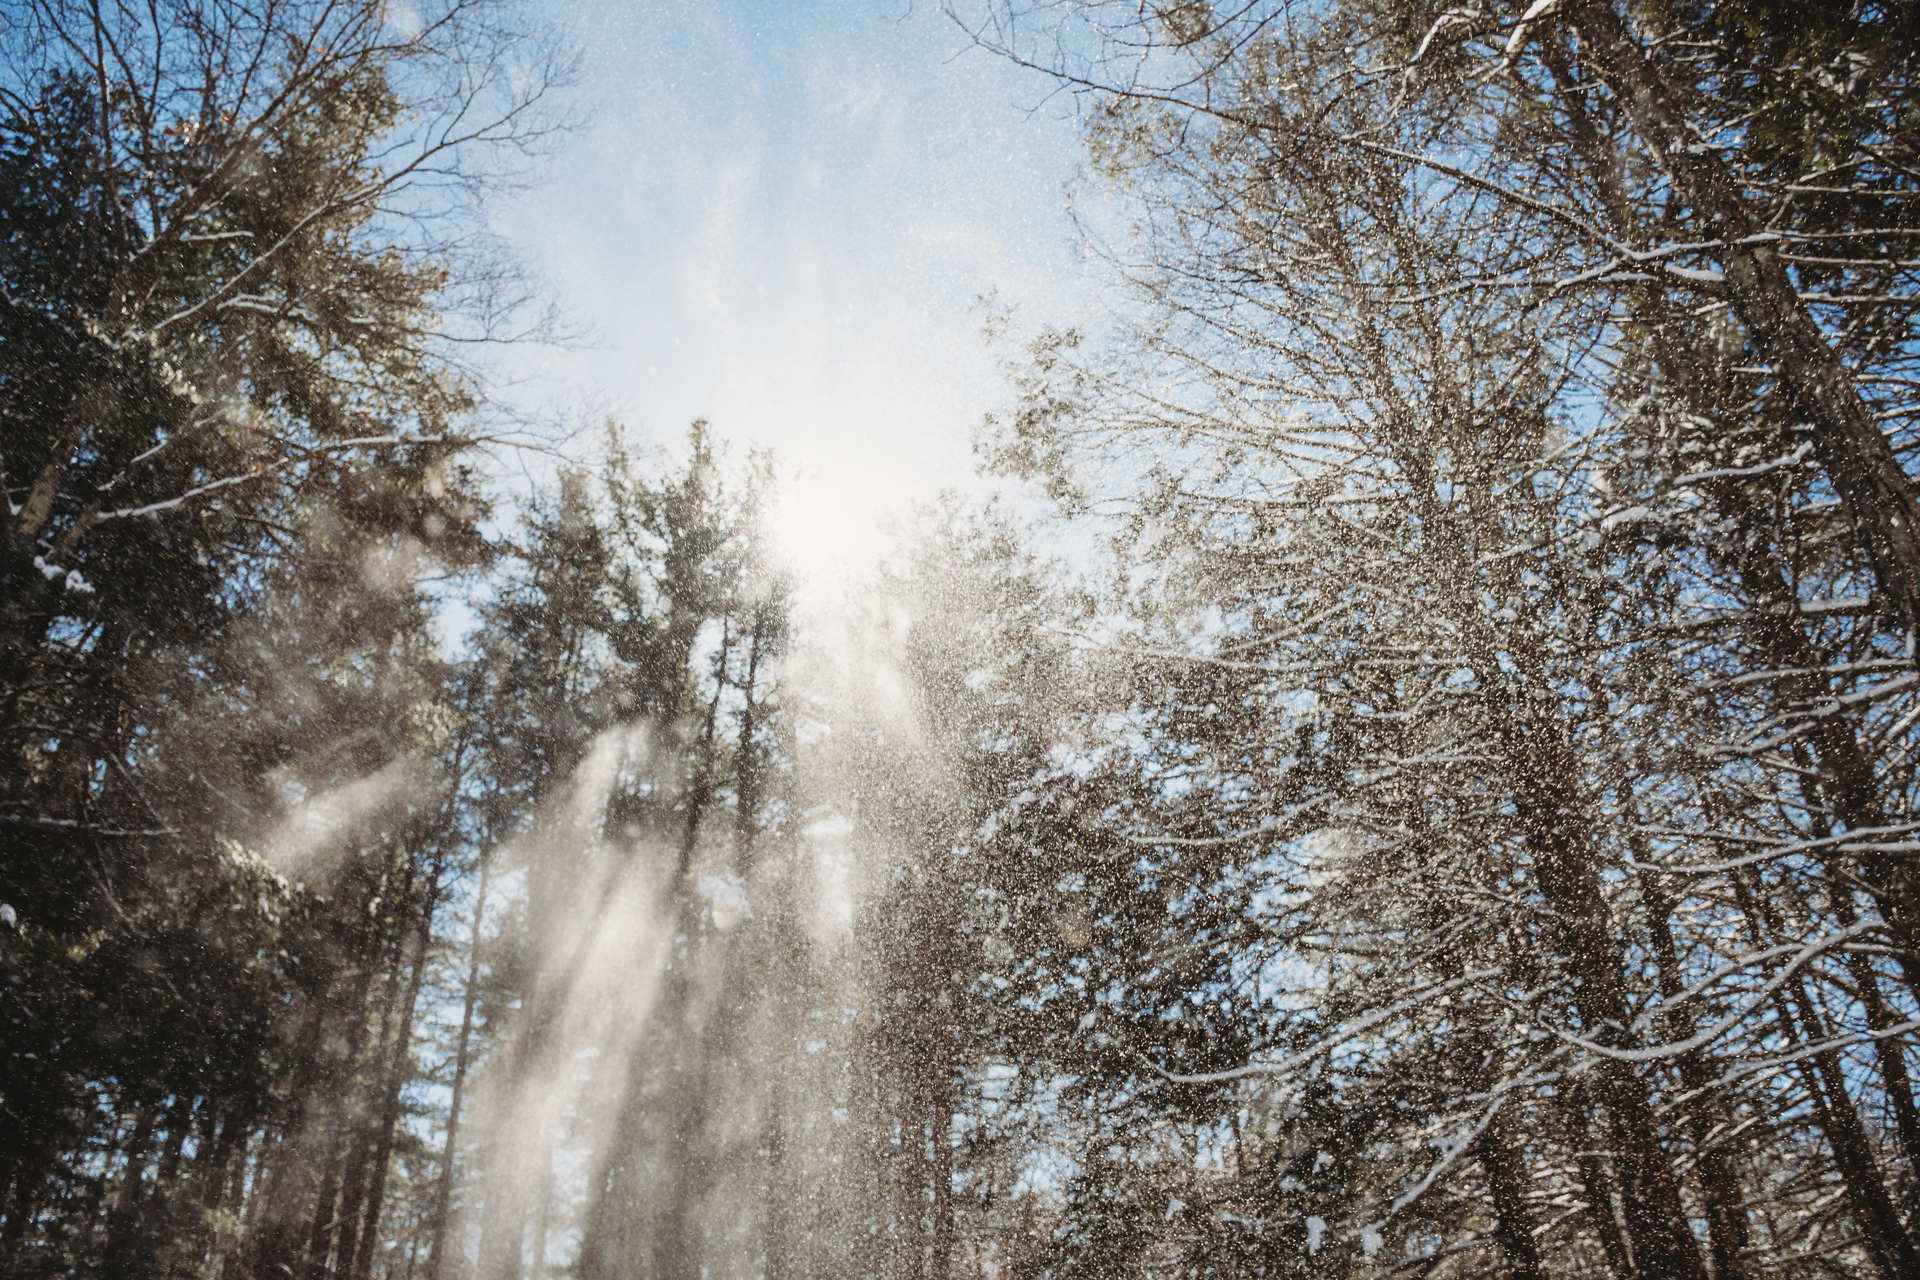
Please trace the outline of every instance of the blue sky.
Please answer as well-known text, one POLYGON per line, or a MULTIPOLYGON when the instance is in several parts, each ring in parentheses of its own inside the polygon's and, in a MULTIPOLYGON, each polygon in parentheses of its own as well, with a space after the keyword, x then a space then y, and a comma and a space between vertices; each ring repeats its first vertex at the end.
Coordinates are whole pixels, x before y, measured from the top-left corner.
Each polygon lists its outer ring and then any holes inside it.
POLYGON ((975 299, 995 287, 1026 324, 1087 322, 1098 273, 1080 260, 1062 192, 1080 155, 1071 102, 1034 77, 970 48, 964 35, 927 0, 842 3, 669 3, 585 5, 570 11, 569 28, 585 49, 590 125, 563 145, 537 189, 502 210, 499 227, 543 275, 593 342, 593 349, 520 354, 537 378, 522 395, 602 403, 650 439, 672 445, 702 415, 728 440, 766 445, 813 477, 793 495, 788 531, 803 558, 862 558, 877 546, 874 518, 912 498, 971 483, 970 436, 984 411, 1008 398, 994 351, 982 343, 975 299))

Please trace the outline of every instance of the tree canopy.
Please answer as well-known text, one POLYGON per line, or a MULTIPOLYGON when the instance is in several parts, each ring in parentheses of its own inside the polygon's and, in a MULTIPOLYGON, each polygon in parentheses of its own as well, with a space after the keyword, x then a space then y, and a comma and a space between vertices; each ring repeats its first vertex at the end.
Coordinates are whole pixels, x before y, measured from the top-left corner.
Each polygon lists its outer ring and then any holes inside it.
POLYGON ((0 8, 0 1028, 0 1275, 179 1278, 1418 1276, 1743 1278, 1920 1274, 1919 512, 1916 500, 1914 6, 1579 2, 1444 8, 1390 0, 993 4, 953 11, 973 38, 1075 100, 1085 121, 1087 245, 1132 301, 1108 318, 1026 332, 980 440, 987 467, 1051 501, 1038 523, 953 495, 904 514, 881 564, 822 598, 780 541, 783 463, 703 422, 661 446, 612 421, 547 452, 517 492, 499 480, 494 344, 552 332, 539 298, 487 230, 486 201, 563 129, 570 65, 527 13, 493 2, 90 5, 24 0, 0 8))

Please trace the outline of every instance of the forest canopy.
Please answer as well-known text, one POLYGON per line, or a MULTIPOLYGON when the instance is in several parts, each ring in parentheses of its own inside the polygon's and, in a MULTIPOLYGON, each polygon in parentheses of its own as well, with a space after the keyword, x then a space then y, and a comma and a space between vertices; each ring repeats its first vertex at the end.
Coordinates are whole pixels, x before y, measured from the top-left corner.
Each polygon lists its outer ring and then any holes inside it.
POLYGON ((1037 520, 957 496, 915 509, 862 580, 821 603, 781 536, 781 464, 701 421, 663 447, 612 421, 558 443, 519 432, 488 362, 558 332, 537 288, 491 231, 486 205, 565 139, 574 66, 532 13, 504 3, 4 3, 0 27, 0 1276, 283 1278, 1393 1276, 1706 1280, 1920 1274, 1920 736, 1920 341, 1920 11, 1911 4, 1673 5, 1573 0, 1442 8, 1392 0, 956 3, 958 30, 1080 113, 1087 250, 1128 302, 1005 340, 1007 388, 978 437, 986 469, 1045 498, 1037 520), (512 450, 541 450, 531 487, 501 483, 512 450))

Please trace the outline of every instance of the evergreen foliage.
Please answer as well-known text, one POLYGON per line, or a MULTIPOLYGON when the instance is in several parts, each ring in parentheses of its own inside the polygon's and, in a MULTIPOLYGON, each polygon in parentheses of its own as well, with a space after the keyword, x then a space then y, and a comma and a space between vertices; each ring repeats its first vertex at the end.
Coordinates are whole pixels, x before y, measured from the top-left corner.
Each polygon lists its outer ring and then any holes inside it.
POLYGON ((1123 234, 1095 242, 1138 301, 1127 328, 1035 334, 984 439, 990 466, 1044 487, 1070 537, 1106 539, 1099 555, 1061 566, 1000 511, 948 500, 912 514, 877 570, 819 609, 779 541, 777 468, 696 424, 674 451, 643 450, 617 425, 510 504, 485 482, 483 365, 452 353, 519 332, 530 311, 475 202, 546 136, 545 96, 566 80, 519 14, 491 5, 16 3, 0 13, 0 515, 0 1275, 130 1277, 1291 1276, 1740 1277, 1920 1273, 1920 879, 1914 874, 1920 518, 1915 499, 1913 6, 1309 3, 994 6, 966 15, 980 40, 1085 97, 1089 190, 1121 212, 1123 234))

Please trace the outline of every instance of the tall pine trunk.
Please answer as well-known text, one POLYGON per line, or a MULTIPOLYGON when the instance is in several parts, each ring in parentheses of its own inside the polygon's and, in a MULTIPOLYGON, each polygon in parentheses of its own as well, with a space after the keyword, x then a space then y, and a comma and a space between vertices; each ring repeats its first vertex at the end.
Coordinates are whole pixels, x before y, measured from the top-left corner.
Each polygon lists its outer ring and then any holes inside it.
POLYGON ((1878 583, 1910 634, 1920 631, 1920 514, 1910 482, 1847 369, 1801 301, 1762 219, 1755 216, 1717 149, 1699 143, 1688 90, 1671 80, 1631 33, 1610 0, 1564 5, 1565 17, 1580 33, 1582 55, 1611 89, 1650 154, 1656 156, 1700 225, 1693 239, 1719 241, 1723 280, 1718 288, 1749 333, 1756 352, 1788 390, 1812 428, 1815 454, 1852 520, 1857 543, 1873 567, 1878 583))
POLYGON ((491 852, 481 853, 462 1002, 462 1019, 457 1041, 442 1156, 436 1179, 432 1212, 429 1226, 431 1242, 426 1271, 427 1280, 443 1280, 452 1246, 450 1235, 456 1159, 474 1032, 474 1021, 480 990, 482 928, 487 899, 491 852))
POLYGON ((354 1237, 344 1238, 336 1271, 355 1280, 367 1280, 375 1250, 401 1107, 401 1094, 412 1073, 412 1038, 418 1002, 430 960, 433 921, 443 887, 446 851, 443 844, 437 849, 428 871, 423 901, 417 906, 417 922, 412 941, 413 958, 407 986, 386 1051, 370 1160, 362 1196, 348 1201, 347 1210, 356 1226, 354 1237))

